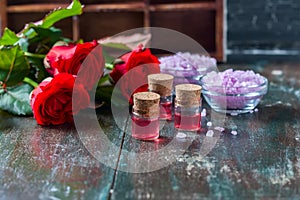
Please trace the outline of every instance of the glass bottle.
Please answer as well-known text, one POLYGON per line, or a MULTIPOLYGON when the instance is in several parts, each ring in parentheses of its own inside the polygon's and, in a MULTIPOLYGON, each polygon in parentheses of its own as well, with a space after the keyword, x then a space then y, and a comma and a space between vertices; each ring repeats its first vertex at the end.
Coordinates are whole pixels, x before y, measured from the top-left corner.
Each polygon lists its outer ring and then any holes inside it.
POLYGON ((148 87, 150 92, 154 92, 160 95, 160 119, 165 120, 172 120, 172 107, 173 99, 172 90, 174 77, 172 75, 166 74, 150 74, 152 75, 148 75, 148 87))
POLYGON ((201 86, 193 84, 180 84, 175 87, 176 95, 175 101, 174 118, 174 125, 176 129, 190 131, 197 131, 201 129, 201 108, 202 104, 201 93, 201 86))
POLYGON ((159 109, 160 95, 157 94, 152 92, 140 92, 133 95, 134 103, 132 110, 132 117, 131 115, 132 123, 132 137, 133 137, 140 140, 154 140, 158 138, 159 136, 159 109))

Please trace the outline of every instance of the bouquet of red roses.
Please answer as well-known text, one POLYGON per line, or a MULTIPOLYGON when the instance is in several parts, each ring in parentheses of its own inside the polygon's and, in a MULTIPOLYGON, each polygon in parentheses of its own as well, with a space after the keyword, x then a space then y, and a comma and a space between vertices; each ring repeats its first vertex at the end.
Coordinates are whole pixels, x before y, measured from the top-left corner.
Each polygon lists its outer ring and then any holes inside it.
MULTIPOLYGON (((100 94, 102 83, 110 79, 113 84, 117 82, 126 73, 137 66, 144 65, 152 65, 146 69, 141 68, 134 77, 123 77, 121 85, 122 93, 130 103, 132 94, 139 91, 146 91, 148 86, 142 86, 137 89, 131 88, 131 82, 140 79, 146 79, 147 74, 159 72, 159 61, 148 49, 144 49, 140 46, 133 50, 126 48, 129 52, 120 57, 117 63, 113 61, 112 57, 104 53, 103 46, 110 46, 106 43, 102 44, 95 40, 90 42, 75 41, 62 37, 61 30, 54 28, 53 25, 60 20, 72 16, 82 14, 82 6, 78 0, 74 0, 69 7, 62 9, 56 9, 42 20, 36 23, 27 24, 23 30, 17 34, 6 28, 0 40, 0 109, 5 110, 13 114, 22 115, 28 115, 33 114, 38 124, 43 125, 55 125, 72 122, 74 117, 80 110, 88 108, 92 104, 91 93, 96 91, 96 97, 101 99, 102 91, 100 94), (109 74, 106 69, 112 70, 109 74)), ((110 45, 114 48, 119 45, 110 45)))

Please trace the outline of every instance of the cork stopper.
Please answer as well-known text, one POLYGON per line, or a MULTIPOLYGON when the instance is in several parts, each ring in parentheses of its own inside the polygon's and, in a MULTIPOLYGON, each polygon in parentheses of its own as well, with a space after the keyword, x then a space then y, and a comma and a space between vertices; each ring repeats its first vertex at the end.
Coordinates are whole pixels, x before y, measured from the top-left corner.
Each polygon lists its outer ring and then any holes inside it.
POLYGON ((152 92, 138 92, 140 93, 135 93, 133 96, 134 101, 133 110, 134 113, 143 117, 158 117, 159 115, 160 110, 159 105, 160 99, 160 95, 152 92))
POLYGON ((166 74, 151 74, 149 75, 148 76, 148 83, 149 91, 154 92, 158 94, 163 97, 170 96, 172 92, 173 82, 174 78, 172 75, 166 74))
POLYGON ((176 102, 181 105, 188 106, 197 106, 201 104, 201 91, 202 87, 198 85, 192 84, 181 84, 175 86, 176 96, 176 102))

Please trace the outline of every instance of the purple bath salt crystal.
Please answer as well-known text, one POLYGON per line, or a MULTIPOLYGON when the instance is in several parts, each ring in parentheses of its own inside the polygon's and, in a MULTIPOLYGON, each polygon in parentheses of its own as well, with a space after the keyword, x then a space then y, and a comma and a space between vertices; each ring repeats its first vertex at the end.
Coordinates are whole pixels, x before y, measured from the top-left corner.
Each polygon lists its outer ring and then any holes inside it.
POLYGON ((174 85, 176 85, 182 83, 192 83, 197 84, 199 80, 200 77, 209 72, 212 71, 216 70, 217 64, 216 58, 212 58, 207 56, 196 54, 192 54, 188 52, 179 52, 174 55, 159 58, 160 63, 160 69, 162 73, 166 73, 170 74, 174 76, 174 85))
POLYGON ((209 72, 202 80, 203 86, 205 90, 218 94, 220 96, 214 95, 209 96, 216 101, 222 106, 226 105, 227 109, 242 109, 247 106, 247 102, 257 99, 261 98, 264 93, 260 94, 258 93, 264 91, 264 87, 263 86, 266 81, 264 77, 255 72, 251 70, 241 71, 243 70, 237 70, 229 69, 222 72, 209 72), (225 100, 221 95, 227 95, 225 100), (247 94, 252 93, 251 96, 247 94))

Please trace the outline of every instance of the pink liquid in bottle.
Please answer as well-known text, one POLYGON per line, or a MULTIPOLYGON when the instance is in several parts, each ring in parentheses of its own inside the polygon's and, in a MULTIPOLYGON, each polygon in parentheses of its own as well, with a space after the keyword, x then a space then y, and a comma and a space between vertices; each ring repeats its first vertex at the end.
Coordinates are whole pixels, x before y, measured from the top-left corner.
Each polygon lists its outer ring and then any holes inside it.
POLYGON ((136 117, 134 114, 132 117, 132 137, 142 140, 153 140, 158 138, 159 136, 159 119, 158 117, 154 118, 146 118, 136 117))
POLYGON ((172 118, 172 102, 164 102, 166 103, 161 103, 160 106, 160 119, 162 119, 171 120, 172 118))
POLYGON ((175 113, 174 120, 175 129, 176 128, 182 130, 192 131, 196 131, 201 129, 201 114, 196 114, 187 116, 179 113, 175 113))

